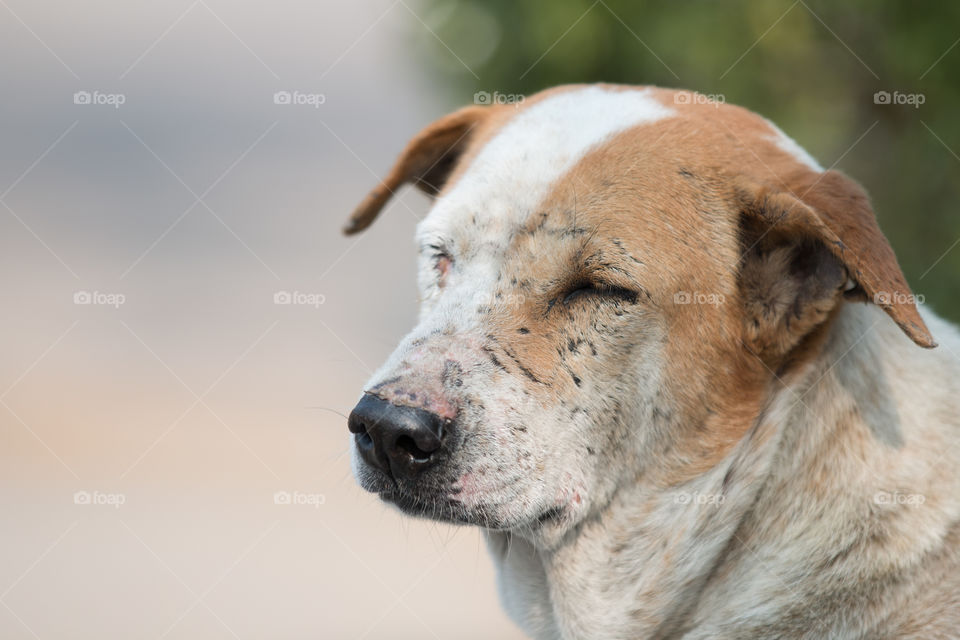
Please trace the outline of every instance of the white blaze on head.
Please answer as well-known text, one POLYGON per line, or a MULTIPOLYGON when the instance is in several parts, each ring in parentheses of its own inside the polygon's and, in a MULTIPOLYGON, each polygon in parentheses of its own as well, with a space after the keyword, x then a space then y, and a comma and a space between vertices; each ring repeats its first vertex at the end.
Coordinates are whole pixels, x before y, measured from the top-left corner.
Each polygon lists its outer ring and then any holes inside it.
POLYGON ((824 168, 818 163, 816 159, 795 141, 769 120, 765 121, 775 132, 772 140, 778 148, 794 157, 797 160, 817 172, 823 172, 824 168))
POLYGON ((496 242, 504 238, 512 226, 524 220, 550 192, 555 183, 589 152, 617 134, 641 124, 669 117, 674 112, 656 100, 649 90, 615 89, 588 87, 560 92, 520 110, 480 151, 448 193, 439 198, 430 214, 420 225, 419 234, 422 239, 446 235, 476 215, 484 228, 483 241, 496 242))

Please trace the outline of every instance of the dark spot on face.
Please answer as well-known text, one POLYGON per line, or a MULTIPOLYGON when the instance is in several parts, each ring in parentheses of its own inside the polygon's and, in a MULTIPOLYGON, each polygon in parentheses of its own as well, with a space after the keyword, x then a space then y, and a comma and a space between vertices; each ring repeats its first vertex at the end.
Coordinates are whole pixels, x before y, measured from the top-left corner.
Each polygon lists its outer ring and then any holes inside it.
POLYGON ((540 384, 544 383, 536 377, 531 371, 524 366, 518 363, 518 366, 521 372, 527 377, 534 382, 540 384))
POLYGON ((518 333, 523 334, 529 334, 529 329, 525 327, 521 327, 518 329, 518 333))
POLYGON ((522 363, 519 360, 515 354, 508 349, 504 348, 503 351, 516 365, 523 375, 535 382, 539 384, 544 384, 535 374, 522 363))
POLYGON ((395 376, 383 381, 376 385, 370 390, 376 391, 393 384, 400 380, 400 376, 395 376))
POLYGON ((571 375, 572 379, 577 387, 581 387, 582 381, 576 374, 571 373, 571 375))
POLYGON ((441 379, 444 384, 448 384, 455 387, 459 387, 463 385, 462 373, 463 375, 462 367, 459 362, 449 359, 444 362, 444 367, 441 375, 441 379))
POLYGON ((679 174, 685 178, 694 178, 695 176, 692 172, 685 168, 681 168, 678 172, 679 174))
POLYGON ((486 347, 483 347, 483 351, 487 354, 488 358, 492 363, 496 367, 501 370, 506 371, 506 368, 493 352, 493 351, 486 347))

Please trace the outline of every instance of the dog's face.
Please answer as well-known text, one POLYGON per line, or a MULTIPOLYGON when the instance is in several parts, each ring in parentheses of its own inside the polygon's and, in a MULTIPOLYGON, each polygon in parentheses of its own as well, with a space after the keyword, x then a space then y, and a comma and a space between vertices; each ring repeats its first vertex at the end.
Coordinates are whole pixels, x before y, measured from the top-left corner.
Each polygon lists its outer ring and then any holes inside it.
MULTIPOLYGON (((410 143, 391 175, 354 214, 351 232, 367 226, 397 186, 410 181, 439 196, 417 233, 422 304, 419 323, 372 378, 349 422, 355 438, 353 464, 361 485, 412 514, 555 538, 605 505, 622 485, 644 482, 654 491, 681 484, 711 469, 743 435, 761 409, 771 385, 792 374, 817 349, 833 312, 845 297, 869 298, 883 292, 909 292, 892 256, 867 259, 865 248, 882 239, 862 192, 841 175, 823 171, 770 123, 739 108, 702 102, 691 94, 615 87, 572 87, 539 94, 518 107, 470 107, 435 123, 410 143)), ((931 342, 914 307, 882 300, 891 316, 919 343, 931 342)))

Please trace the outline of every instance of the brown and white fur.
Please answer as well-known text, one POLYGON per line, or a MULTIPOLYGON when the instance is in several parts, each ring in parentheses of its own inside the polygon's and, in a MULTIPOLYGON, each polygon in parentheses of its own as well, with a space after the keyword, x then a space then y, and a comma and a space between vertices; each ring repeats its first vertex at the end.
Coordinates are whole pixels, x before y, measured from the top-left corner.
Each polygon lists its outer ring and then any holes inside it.
POLYGON ((411 141, 386 179, 354 212, 346 232, 366 229, 399 186, 413 182, 437 198, 417 232, 422 310, 418 324, 364 389, 392 403, 425 409, 446 418, 454 426, 441 463, 414 481, 384 478, 353 455, 359 483, 411 514, 483 527, 498 571, 503 605, 533 639, 681 638, 960 638, 960 334, 928 309, 919 309, 860 186, 836 171, 825 170, 770 122, 742 108, 703 100, 697 94, 656 88, 596 85, 561 87, 532 96, 521 104, 467 107, 433 123, 411 141))

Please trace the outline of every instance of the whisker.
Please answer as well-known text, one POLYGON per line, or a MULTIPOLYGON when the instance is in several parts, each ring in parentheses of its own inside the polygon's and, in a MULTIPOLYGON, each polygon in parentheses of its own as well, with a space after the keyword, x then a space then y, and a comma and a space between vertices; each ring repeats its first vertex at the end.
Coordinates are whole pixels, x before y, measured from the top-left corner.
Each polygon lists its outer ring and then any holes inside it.
POLYGON ((349 419, 348 416, 335 409, 329 407, 321 406, 306 406, 303 408, 310 409, 321 410, 330 412, 335 414, 345 419, 349 419))

